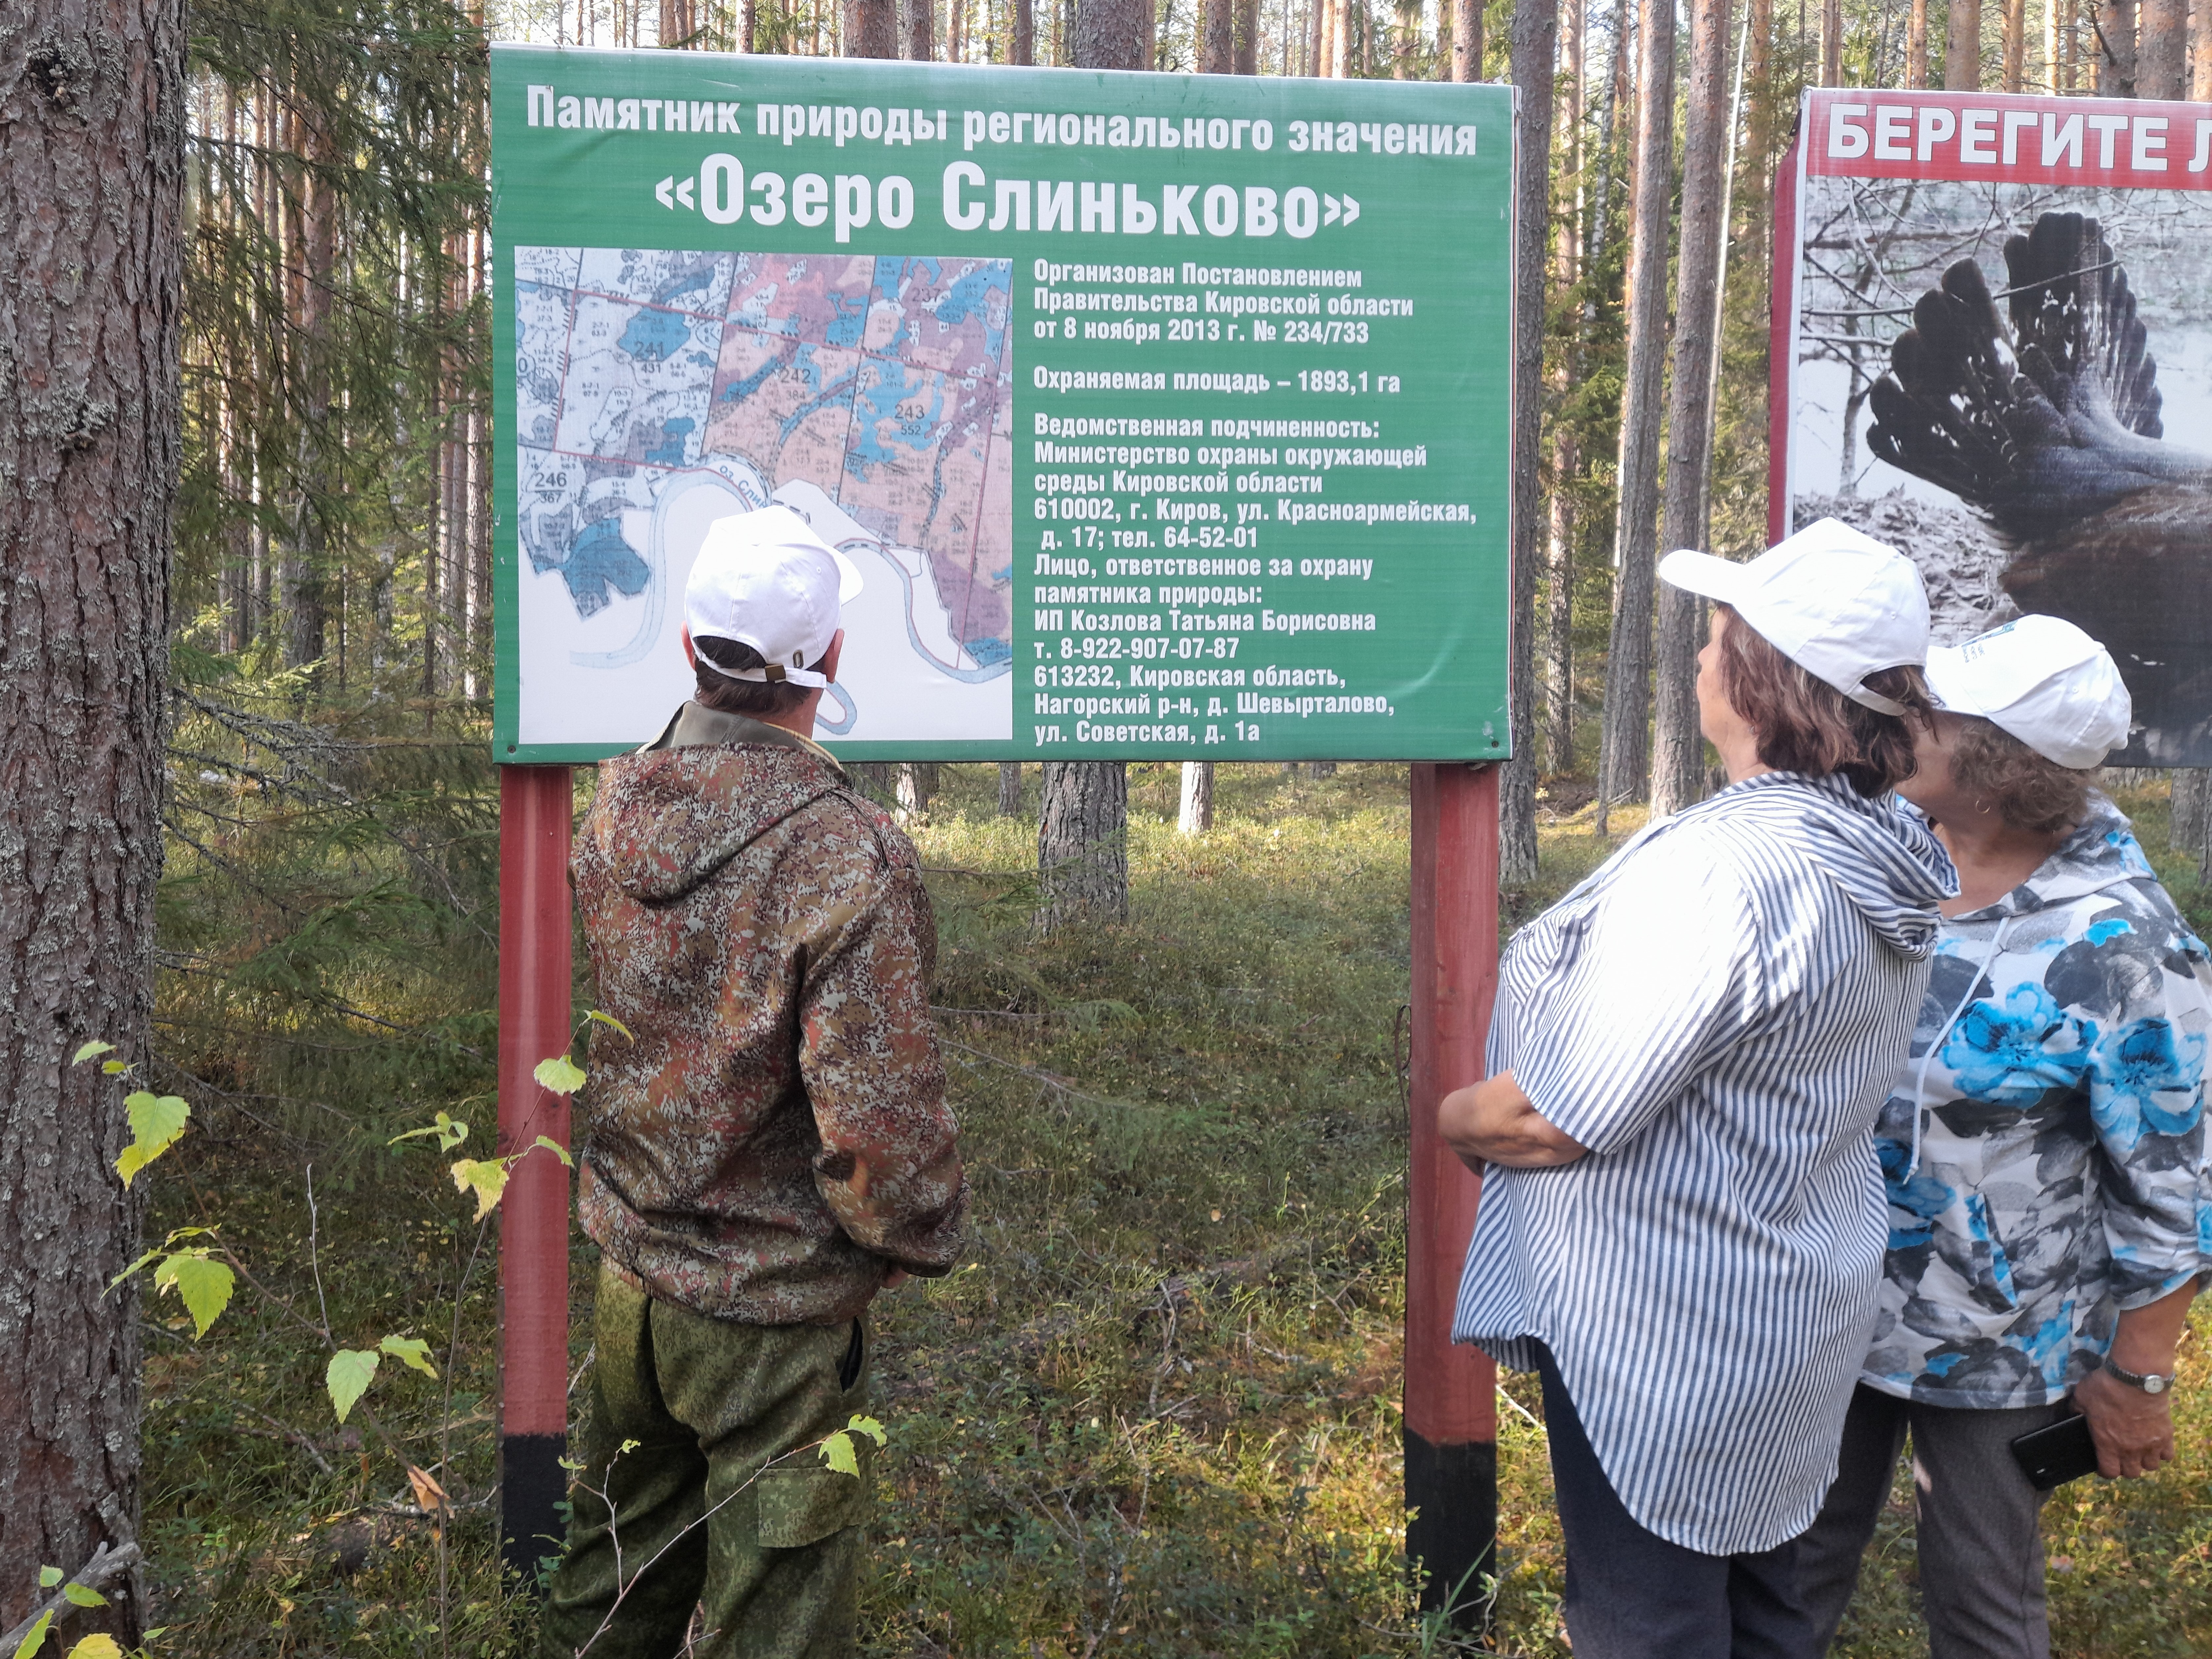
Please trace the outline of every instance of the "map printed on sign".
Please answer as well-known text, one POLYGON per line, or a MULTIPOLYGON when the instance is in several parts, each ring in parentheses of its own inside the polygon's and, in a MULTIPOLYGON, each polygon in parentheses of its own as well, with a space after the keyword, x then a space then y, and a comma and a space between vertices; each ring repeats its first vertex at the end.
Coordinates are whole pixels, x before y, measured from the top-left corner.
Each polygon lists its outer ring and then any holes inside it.
MULTIPOLYGON (((1011 737, 1012 720, 1010 264, 1006 261, 812 254, 675 252, 525 246, 515 249, 519 539, 529 568, 527 656, 548 671, 620 669, 665 646, 672 542, 692 552, 714 519, 778 501, 855 558, 865 583, 846 620, 854 637, 903 641, 903 650, 855 652, 821 713, 826 735, 883 742, 1011 737)), ((577 737, 621 741, 636 729, 630 711, 611 703, 577 737)))
POLYGON ((684 581, 712 524, 776 502, 798 512, 848 560, 861 585, 842 609, 847 642, 813 734, 846 758, 1503 758, 1509 730, 1504 699, 1512 156, 1510 88, 1056 71, 500 46, 493 68, 499 759, 588 761, 652 739, 695 684, 680 646, 684 581))

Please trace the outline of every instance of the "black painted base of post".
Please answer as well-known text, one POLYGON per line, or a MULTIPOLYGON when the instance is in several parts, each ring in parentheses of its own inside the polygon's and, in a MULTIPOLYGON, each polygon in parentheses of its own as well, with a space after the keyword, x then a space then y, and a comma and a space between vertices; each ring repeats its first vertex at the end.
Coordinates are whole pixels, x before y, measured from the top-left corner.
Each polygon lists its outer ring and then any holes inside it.
POLYGON ((568 1497, 568 1473, 560 1464, 566 1453, 566 1436, 546 1434, 514 1434, 502 1437, 500 1443, 501 1515, 502 1562, 526 1591, 538 1588, 542 1563, 561 1553, 566 1538, 565 1508, 568 1497))
POLYGON ((1494 1598, 1497 1507, 1497 1455, 1494 1443, 1431 1443, 1409 1429, 1403 1431, 1405 1504, 1415 1513, 1408 1523, 1406 1547, 1409 1569, 1419 1576, 1419 1605, 1424 1613, 1443 1612, 1447 1627, 1460 1633, 1482 1634, 1488 1629, 1494 1598))

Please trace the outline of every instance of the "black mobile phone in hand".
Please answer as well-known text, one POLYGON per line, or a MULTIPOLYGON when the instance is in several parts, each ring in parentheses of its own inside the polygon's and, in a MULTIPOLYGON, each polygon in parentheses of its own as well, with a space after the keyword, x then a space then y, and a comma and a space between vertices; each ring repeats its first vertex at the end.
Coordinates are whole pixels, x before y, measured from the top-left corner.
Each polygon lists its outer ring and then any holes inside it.
POLYGON ((2087 1417, 2076 1414, 2013 1439, 2009 1443, 2013 1455, 2032 1485, 2039 1492, 2048 1492, 2071 1480, 2098 1472, 2098 1455, 2087 1417))

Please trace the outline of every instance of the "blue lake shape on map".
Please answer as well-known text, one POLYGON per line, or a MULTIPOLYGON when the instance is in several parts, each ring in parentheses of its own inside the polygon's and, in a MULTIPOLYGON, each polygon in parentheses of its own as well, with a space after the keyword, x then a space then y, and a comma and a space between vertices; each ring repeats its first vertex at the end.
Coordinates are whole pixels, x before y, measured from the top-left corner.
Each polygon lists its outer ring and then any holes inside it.
POLYGON ((677 299, 687 294, 710 292, 714 273, 713 264, 696 270, 672 284, 656 296, 655 303, 665 306, 672 305, 677 299))
POLYGON ((1011 644, 993 635, 964 641, 964 647, 971 658, 980 667, 989 667, 1010 659, 1012 655, 1011 644))
POLYGON ((864 334, 869 307, 869 300, 865 295, 849 299, 845 295, 833 293, 827 296, 840 315, 824 327, 824 340, 829 345, 849 348, 859 345, 864 334))
POLYGON ((641 308, 632 318, 618 343, 618 349, 641 362, 656 363, 669 359, 689 340, 691 325, 690 319, 676 313, 641 308))
POLYGON ((617 520, 606 517, 586 526, 571 542, 564 560, 546 560, 532 550, 532 563, 539 571, 557 570, 568 586, 578 616, 587 620, 611 604, 610 586, 631 598, 643 592, 652 577, 648 566, 623 538, 617 520))
POLYGON ((687 438, 696 429, 696 422, 689 417, 672 417, 662 423, 662 443, 646 450, 644 459, 647 463, 678 466, 684 464, 687 438))

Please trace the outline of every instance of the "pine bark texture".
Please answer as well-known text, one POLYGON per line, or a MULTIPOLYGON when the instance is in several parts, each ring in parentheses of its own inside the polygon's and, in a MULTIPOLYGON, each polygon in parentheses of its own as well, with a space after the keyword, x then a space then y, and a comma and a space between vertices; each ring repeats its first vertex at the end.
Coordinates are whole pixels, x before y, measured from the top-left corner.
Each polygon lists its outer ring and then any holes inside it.
POLYGON ((1213 819, 1214 763, 1188 761, 1182 765, 1178 826, 1178 832, 1186 836, 1203 836, 1212 830, 1213 819))
POLYGON ((1458 82, 1474 82, 1482 79, 1484 9, 1480 0, 1459 0, 1454 8, 1450 80, 1458 82))
POLYGON ((1014 0, 1012 10, 1012 42, 1009 63, 1021 66, 1034 65, 1035 60, 1034 15, 1032 0, 1014 0))
POLYGON ((1981 28, 1980 0, 1950 0, 1947 21, 1944 86, 1947 90, 1978 90, 1981 83, 1981 28))
POLYGON ((1820 85, 1837 88, 1844 83, 1842 63, 1844 26, 1841 0, 1821 0, 1820 85))
POLYGON ((1126 767, 1121 763, 1043 763, 1038 845, 1042 902, 1035 921, 1039 933, 1050 932, 1065 922, 1088 917, 1126 918, 1127 908, 1126 767))
POLYGON ((1623 402, 1616 538, 1617 568, 1605 696, 1599 799, 1600 823, 1607 804, 1641 798, 1645 791, 1660 434, 1667 335, 1668 212, 1671 199, 1675 19, 1673 0, 1644 0, 1638 21, 1638 107, 1629 258, 1629 326, 1623 402))
POLYGON ((1021 812, 1024 795, 1023 769, 1019 762, 1003 762, 999 763, 997 808, 999 816, 1006 817, 1018 817, 1021 812))
POLYGON ((911 823, 927 817, 939 784, 938 764, 925 763, 899 763, 896 777, 897 817, 903 823, 911 823))
POLYGON ((1540 454, 1544 396, 1543 353, 1548 252, 1551 246, 1550 172, 1559 16, 1558 0, 1516 0, 1509 33, 1512 79, 1520 94, 1520 159, 1516 232, 1515 351, 1508 688, 1511 752, 1500 781, 1500 880, 1524 884, 1536 875, 1538 850, 1534 818, 1536 689, 1534 662, 1535 579, 1544 556, 1546 524, 1540 454))
POLYGON ((1076 68, 1138 70, 1152 69, 1154 12, 1152 0, 1078 0, 1073 53, 1076 68))
MULTIPOLYGON (((95 1036, 142 1063, 149 1056, 155 885, 160 868, 172 506, 179 463, 179 311, 185 44, 181 0, 16 0, 0 40, 0 1629, 24 1615, 43 1564, 76 1571, 101 1543, 135 1541, 139 1517, 140 1318, 136 1294, 107 1287, 137 1251, 145 1186, 126 1194, 112 1169, 126 1136, 116 1081, 70 1056, 95 1036)), ((130 1646, 144 1620, 135 1586, 117 1594, 111 1626, 130 1646)))
POLYGON ((1226 75, 1234 72, 1234 22, 1232 0, 1202 0, 1199 68, 1201 74, 1226 75))
POLYGON ((1257 0, 1234 0, 1235 12, 1234 73, 1249 76, 1257 74, 1260 32, 1257 0))
POLYGON ((1908 88, 1926 88, 1929 79, 1929 0, 1911 0, 1908 18, 1905 67, 1905 83, 1908 88))
POLYGON ((2136 0, 2098 0, 2093 13, 2095 27, 2096 90, 2100 95, 2126 97, 2136 96, 2136 0))
POLYGON ((847 57, 889 59, 899 58, 897 0, 846 0, 842 41, 842 54, 847 57))
POLYGON ((2190 857, 2198 866, 2201 878, 2212 870, 2212 772, 2203 769, 2177 769, 2171 773, 2170 849, 2190 857))
MULTIPOLYGON (((1704 548, 1708 538, 1708 489, 1712 445, 1714 362, 1719 343, 1719 280, 1723 245, 1726 161, 1731 141, 1728 68, 1729 0, 1693 0, 1684 141, 1672 379, 1668 417, 1668 456, 1660 539, 1665 548, 1704 548)), ((1703 606, 1693 595, 1662 584, 1656 595, 1655 740, 1651 788, 1654 815, 1677 812, 1704 797, 1705 763, 1694 686, 1703 606)))
POLYGON ((2190 0, 2190 33, 2193 46, 2191 58, 2189 98, 2196 101, 2212 101, 2212 0, 2190 0))
POLYGON ((2136 85, 2136 94, 2144 99, 2173 100, 2185 97, 2187 87, 2187 0, 2140 0, 2136 85))
POLYGON ((936 58, 934 9, 932 0, 907 0, 908 8, 906 50, 904 55, 909 61, 929 62, 936 58))

